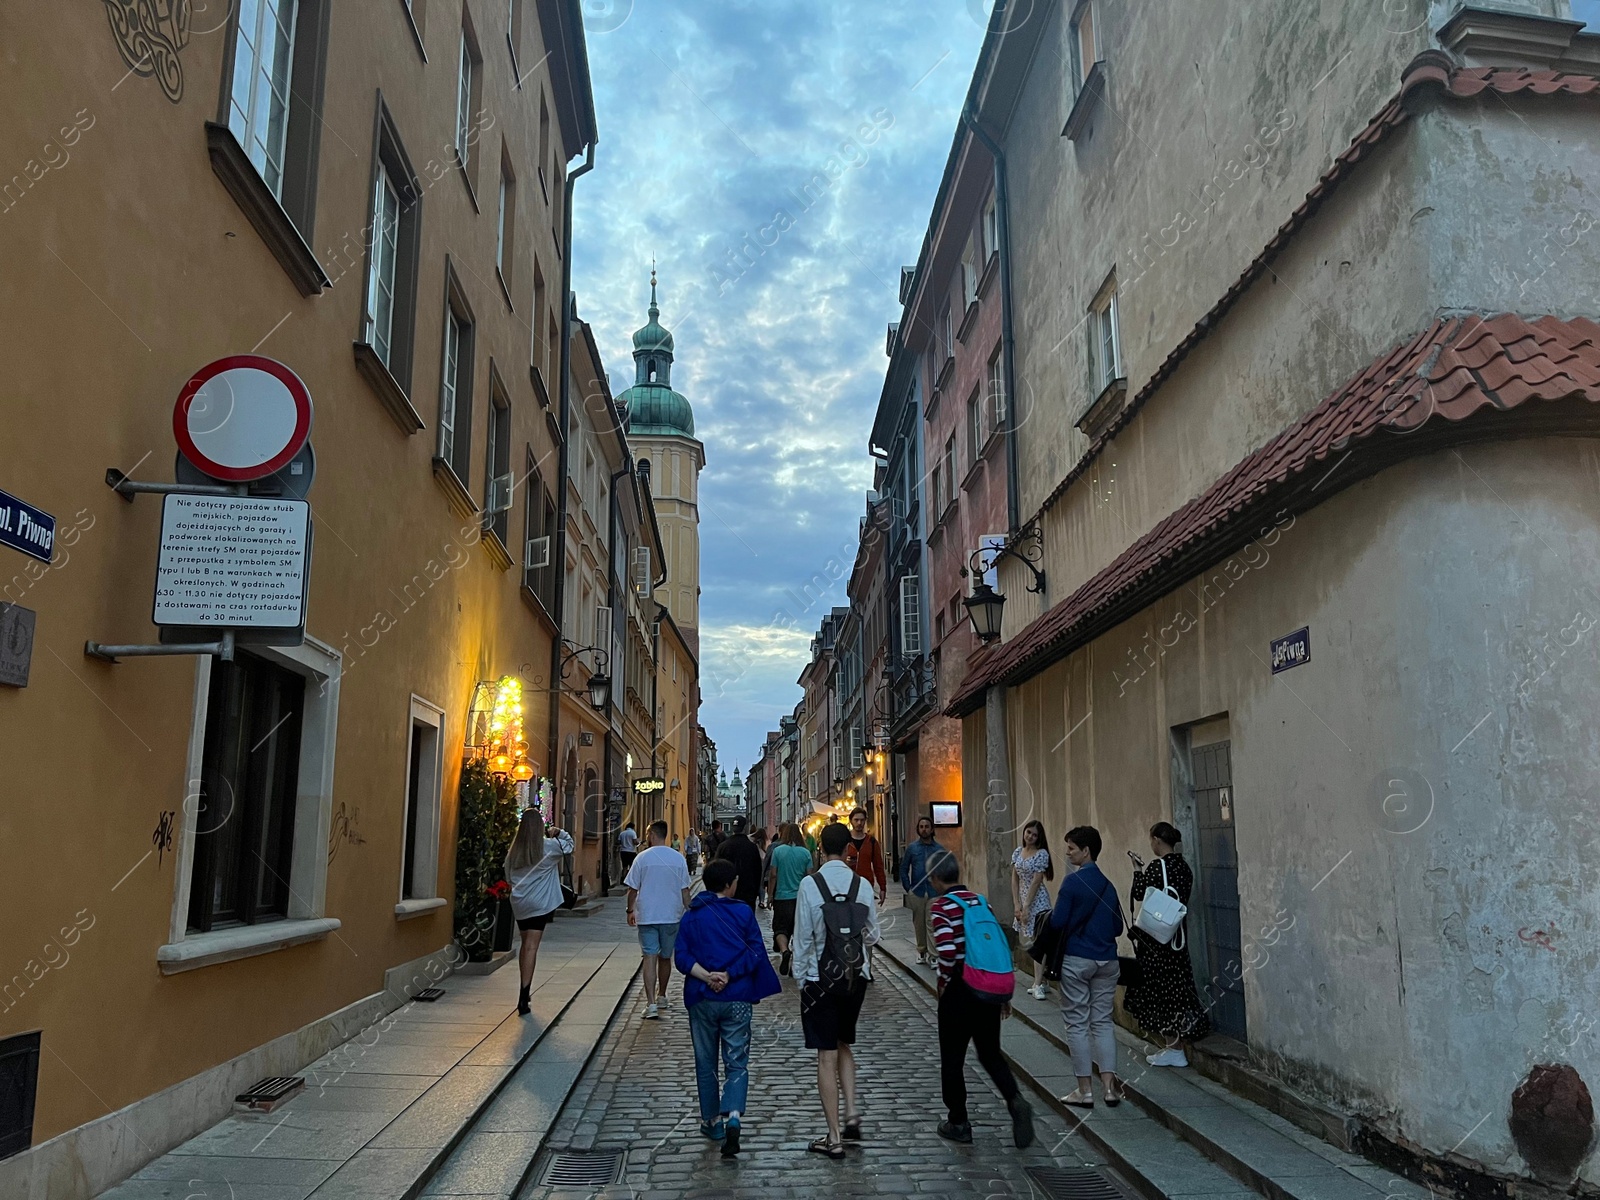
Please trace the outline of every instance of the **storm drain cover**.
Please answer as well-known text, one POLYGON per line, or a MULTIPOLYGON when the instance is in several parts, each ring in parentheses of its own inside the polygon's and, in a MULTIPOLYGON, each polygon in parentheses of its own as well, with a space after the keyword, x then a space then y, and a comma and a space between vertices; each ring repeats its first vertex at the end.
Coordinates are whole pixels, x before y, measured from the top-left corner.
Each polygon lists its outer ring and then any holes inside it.
POLYGON ((1028 1173, 1052 1200, 1124 1200, 1123 1194, 1099 1172, 1091 1169, 1028 1168, 1028 1173))
POLYGON ((561 1152, 554 1156, 542 1182, 546 1186, 568 1188, 592 1188, 608 1186, 615 1181, 621 1163, 622 1151, 597 1151, 593 1152, 561 1152))

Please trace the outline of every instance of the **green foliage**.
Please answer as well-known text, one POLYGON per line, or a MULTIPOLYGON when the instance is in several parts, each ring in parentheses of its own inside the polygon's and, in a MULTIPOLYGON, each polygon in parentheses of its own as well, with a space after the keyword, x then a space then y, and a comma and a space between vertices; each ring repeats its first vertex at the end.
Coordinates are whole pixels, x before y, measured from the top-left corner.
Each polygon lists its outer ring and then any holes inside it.
POLYGON ((519 823, 513 784, 508 780, 496 780, 482 760, 474 760, 462 768, 459 792, 454 921, 457 941, 463 946, 470 961, 487 961, 490 957, 497 902, 488 895, 487 888, 504 878, 503 863, 519 823))

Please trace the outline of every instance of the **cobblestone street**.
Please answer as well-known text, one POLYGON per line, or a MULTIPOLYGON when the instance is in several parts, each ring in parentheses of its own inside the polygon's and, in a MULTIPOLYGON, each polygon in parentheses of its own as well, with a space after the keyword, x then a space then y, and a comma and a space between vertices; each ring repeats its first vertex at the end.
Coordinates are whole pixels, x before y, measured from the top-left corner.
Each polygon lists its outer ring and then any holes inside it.
MULTIPOLYGON (((550 1138, 550 1150, 623 1150, 626 1159, 621 1182, 597 1194, 604 1198, 764 1198, 933 1194, 976 1196, 1041 1195, 1025 1174, 1028 1167, 1082 1167, 1095 1161, 1080 1140, 1068 1140, 1065 1123, 1032 1094, 1038 1140, 1024 1153, 1013 1148, 1007 1110, 972 1057, 968 1069, 974 1144, 965 1147, 944 1141, 934 1129, 945 1114, 939 1096, 937 1045, 932 1000, 885 959, 879 959, 862 1019, 857 1047, 864 1141, 841 1163, 807 1152, 807 1142, 826 1131, 815 1084, 815 1054, 803 1047, 795 983, 785 978, 785 991, 756 1006, 751 1062, 751 1091, 739 1159, 722 1160, 718 1146, 698 1135, 692 1046, 677 975, 669 988, 672 1002, 659 1022, 644 1021, 638 992, 625 1001, 623 1013, 586 1072, 550 1138)), ((543 1169, 522 1196, 548 1200, 594 1193, 558 1191, 539 1184, 543 1169)))

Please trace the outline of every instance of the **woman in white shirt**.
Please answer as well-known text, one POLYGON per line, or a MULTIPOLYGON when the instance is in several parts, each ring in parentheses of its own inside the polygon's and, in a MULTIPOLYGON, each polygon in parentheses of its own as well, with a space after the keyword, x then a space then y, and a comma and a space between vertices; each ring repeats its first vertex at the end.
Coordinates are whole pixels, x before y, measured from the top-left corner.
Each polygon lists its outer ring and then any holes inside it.
POLYGON ((542 934, 563 900, 559 872, 561 856, 572 853, 574 845, 571 835, 554 827, 546 828, 538 808, 531 807, 523 811, 520 824, 504 863, 505 876, 511 885, 510 903, 521 934, 519 958, 521 981, 517 1009, 520 1015, 529 1015, 531 984, 542 934))

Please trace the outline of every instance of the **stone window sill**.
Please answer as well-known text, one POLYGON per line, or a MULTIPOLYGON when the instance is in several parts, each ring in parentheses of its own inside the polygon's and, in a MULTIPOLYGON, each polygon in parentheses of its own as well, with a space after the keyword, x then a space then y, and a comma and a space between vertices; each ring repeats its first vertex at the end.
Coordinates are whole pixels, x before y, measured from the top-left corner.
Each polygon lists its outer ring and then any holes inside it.
POLYGON ((250 160, 246 152, 226 125, 208 121, 205 125, 209 156, 214 172, 303 296, 313 296, 333 286, 296 226, 250 160))
POLYGON ((986 298, 989 289, 998 272, 999 255, 997 250, 990 252, 978 284, 977 293, 979 299, 986 298))
POLYGON ((1071 140, 1076 141, 1085 131, 1104 94, 1106 79, 1105 62, 1101 60, 1094 63, 1079 90, 1061 134, 1071 140))
POLYGON ((435 456, 432 461, 434 477, 444 491, 452 507, 466 520, 480 516, 480 510, 467 489, 449 462, 441 457, 435 456))
POLYGON ((1093 441, 1101 436, 1109 427, 1122 409, 1127 392, 1127 377, 1119 377, 1110 381, 1102 390, 1085 408, 1075 423, 1076 427, 1093 441))
POLYGON ((975 324, 979 308, 978 298, 974 296, 967 305, 957 332, 957 340, 965 344, 975 324))
POLYGON ((935 380, 935 390, 942 390, 955 370, 955 359, 953 355, 947 355, 941 364, 935 380))
POLYGON ((352 347, 358 371, 378 397, 385 409, 403 433, 409 436, 422 430, 424 422, 411 403, 404 389, 385 365, 373 346, 363 342, 355 342, 352 347))
POLYGON ((420 899, 408 899, 398 902, 395 906, 394 911, 397 920, 404 920, 437 910, 446 906, 448 902, 444 897, 420 899))
POLYGON ((190 935, 179 942, 162 945, 157 952, 158 967, 163 974, 171 974, 267 953, 321 939, 341 927, 341 920, 325 917, 286 920, 190 935))

